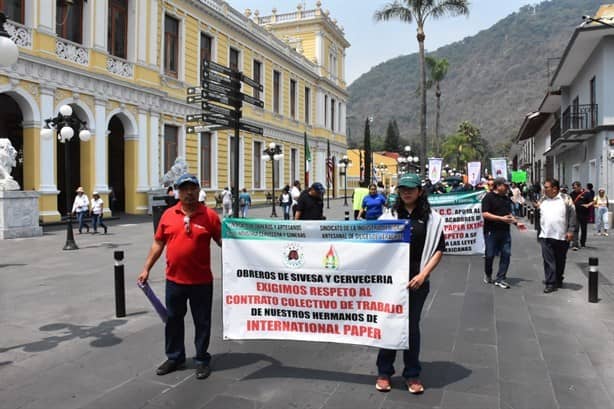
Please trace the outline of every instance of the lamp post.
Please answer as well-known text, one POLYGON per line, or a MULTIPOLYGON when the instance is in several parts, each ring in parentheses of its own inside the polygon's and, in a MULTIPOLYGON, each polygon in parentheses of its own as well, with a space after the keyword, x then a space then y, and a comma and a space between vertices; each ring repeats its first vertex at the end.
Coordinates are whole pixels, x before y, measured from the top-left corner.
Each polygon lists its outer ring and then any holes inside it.
POLYGON ((283 157, 281 145, 271 142, 268 147, 263 152, 266 156, 262 157, 266 161, 271 161, 272 167, 272 212, 270 217, 278 217, 276 213, 275 196, 275 161, 279 160, 283 157))
POLYGON ((70 169, 70 154, 69 143, 72 139, 75 133, 75 129, 79 129, 79 139, 85 142, 91 138, 91 134, 87 127, 86 122, 81 120, 73 115, 73 108, 69 105, 62 105, 57 116, 53 118, 46 119, 44 128, 40 132, 41 137, 45 139, 51 139, 56 132, 58 139, 64 145, 65 159, 64 157, 65 171, 65 185, 67 220, 66 229, 66 242, 62 250, 76 250, 78 247, 75 241, 72 226, 72 215, 70 183, 70 179, 69 175, 70 169))
POLYGON ((347 197, 347 171, 349 167, 351 167, 352 163, 350 159, 349 160, 347 155, 344 155, 342 159, 339 160, 338 166, 339 166, 343 176, 344 176, 344 206, 346 207, 348 206, 347 197))
POLYGON ((4 25, 7 19, 6 15, 0 11, 0 66, 10 66, 16 63, 18 58, 19 52, 17 45, 12 41, 8 32, 4 29, 4 25))
POLYGON ((416 174, 420 172, 420 168, 418 163, 420 158, 411 154, 411 146, 406 145, 400 153, 400 155, 397 159, 399 171, 398 174, 407 173, 412 166, 416 170, 416 174))

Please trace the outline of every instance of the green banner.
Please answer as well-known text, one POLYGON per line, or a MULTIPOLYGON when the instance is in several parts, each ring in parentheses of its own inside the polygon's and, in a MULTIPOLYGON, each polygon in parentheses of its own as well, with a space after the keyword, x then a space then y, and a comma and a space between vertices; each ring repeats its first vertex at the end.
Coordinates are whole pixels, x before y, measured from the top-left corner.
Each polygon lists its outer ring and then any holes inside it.
POLYGON ((511 181, 515 183, 526 183, 527 179, 527 172, 525 171, 521 170, 519 171, 512 171, 512 176, 511 181))

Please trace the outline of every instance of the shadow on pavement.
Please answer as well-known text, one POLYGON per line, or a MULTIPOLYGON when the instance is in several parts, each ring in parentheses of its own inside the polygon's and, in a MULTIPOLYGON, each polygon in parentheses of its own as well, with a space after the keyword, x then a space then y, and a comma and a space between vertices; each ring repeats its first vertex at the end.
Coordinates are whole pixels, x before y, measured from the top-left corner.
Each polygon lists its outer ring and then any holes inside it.
POLYGON ((70 341, 76 339, 83 339, 94 338, 89 344, 94 347, 108 347, 116 345, 122 342, 122 339, 113 334, 113 329, 124 324, 128 321, 116 319, 102 322, 96 326, 77 325, 66 323, 55 323, 44 325, 38 329, 46 332, 50 331, 57 332, 59 334, 46 337, 38 341, 1 348, 0 353, 15 349, 23 348, 24 352, 37 352, 50 350, 58 346, 63 342, 70 341))
POLYGON ((17 266, 25 266, 28 264, 24 264, 17 263, 13 264, 0 264, 0 268, 12 267, 17 266))
POLYGON ((522 287, 522 285, 519 285, 520 283, 525 282, 532 282, 535 280, 529 280, 517 277, 507 277, 506 280, 511 286, 516 287, 522 287))
MULTIPOLYGON (((271 378, 291 378, 312 379, 335 382, 340 382, 370 385, 374 383, 374 375, 357 374, 353 373, 298 367, 285 366, 279 361, 267 355, 251 353, 229 353, 217 355, 213 358, 212 367, 215 371, 221 371, 249 365, 263 361, 271 364, 254 372, 243 378, 243 380, 249 380, 271 378)), ((423 371, 421 376, 424 382, 428 382, 429 387, 442 388, 449 384, 457 382, 467 377, 473 372, 469 369, 456 363, 447 361, 434 361, 432 362, 422 362, 423 371)))

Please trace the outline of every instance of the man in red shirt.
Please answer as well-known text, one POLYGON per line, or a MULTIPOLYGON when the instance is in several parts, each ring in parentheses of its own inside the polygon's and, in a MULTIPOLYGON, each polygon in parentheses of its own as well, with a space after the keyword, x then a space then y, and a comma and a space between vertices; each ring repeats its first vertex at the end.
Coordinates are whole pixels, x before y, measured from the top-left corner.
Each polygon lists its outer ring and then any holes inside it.
POLYGON ((212 239, 221 247, 221 224, 217 213, 198 202, 199 190, 199 181, 194 175, 184 174, 175 182, 179 193, 179 202, 165 211, 160 220, 153 243, 138 281, 144 284, 148 279, 150 270, 158 259, 166 246, 166 305, 168 312, 168 319, 165 329, 165 349, 167 360, 157 368, 157 375, 164 375, 183 367, 186 359, 184 341, 184 317, 187 311, 187 302, 189 301, 195 328, 196 366, 196 379, 204 379, 209 376, 211 355, 207 352, 210 340, 212 295, 212 284, 213 278, 210 266, 210 243, 212 239))

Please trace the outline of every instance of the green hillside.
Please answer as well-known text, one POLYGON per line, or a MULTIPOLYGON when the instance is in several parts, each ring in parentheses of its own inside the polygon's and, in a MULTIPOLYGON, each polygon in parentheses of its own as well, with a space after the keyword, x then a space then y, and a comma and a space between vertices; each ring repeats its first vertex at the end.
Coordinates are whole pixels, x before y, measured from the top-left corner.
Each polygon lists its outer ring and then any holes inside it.
MULTIPOLYGON (((434 51, 431 55, 448 58, 450 65, 448 74, 442 85, 442 104, 441 131, 444 135, 453 132, 461 121, 469 121, 480 128, 484 137, 491 142, 491 146, 500 146, 515 136, 526 113, 537 108, 547 89, 549 65, 553 72, 560 57, 576 26, 582 23, 581 15, 593 15, 603 2, 596 0, 553 0, 530 6, 526 6, 477 34, 434 51)), ((411 54, 390 60, 374 67, 351 84, 348 89, 350 94, 348 123, 352 139, 361 144, 365 117, 373 116, 372 134, 383 135, 390 119, 397 119, 402 138, 413 141, 419 134, 419 98, 417 93, 419 77, 418 54, 411 54)), ((428 91, 428 135, 434 134, 435 102, 434 92, 428 91)), ((445 19, 437 21, 429 21, 425 29, 428 43, 429 33, 446 27, 445 19)), ((416 41, 413 36, 406 41, 416 41)))

